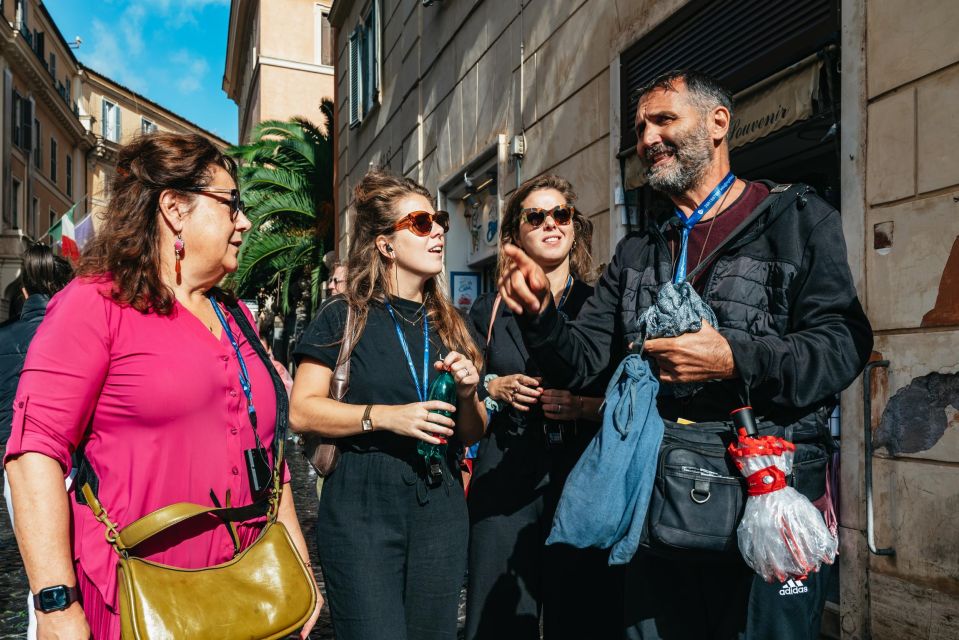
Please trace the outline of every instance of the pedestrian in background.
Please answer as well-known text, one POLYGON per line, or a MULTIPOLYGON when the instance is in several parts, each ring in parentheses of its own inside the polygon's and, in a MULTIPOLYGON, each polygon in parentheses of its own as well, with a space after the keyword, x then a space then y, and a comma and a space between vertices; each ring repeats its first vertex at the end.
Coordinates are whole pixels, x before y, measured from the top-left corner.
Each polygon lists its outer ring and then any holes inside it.
MULTIPOLYGON (((79 450, 98 482, 97 498, 120 529, 146 514, 175 503, 248 505, 254 501, 243 453, 273 441, 277 402, 273 367, 267 368, 230 313, 222 309, 230 295, 214 288, 226 274, 235 270, 243 233, 251 228, 238 194, 234 163, 203 136, 161 133, 146 135, 120 148, 105 222, 80 261, 80 276, 55 297, 29 351, 16 397, 12 432, 5 455, 16 518, 15 531, 33 593, 45 592, 54 606, 38 608, 39 637, 119 639, 117 556, 92 510, 64 491, 63 476, 71 469, 71 454, 79 450)), ((217 518, 165 531, 151 539, 141 556, 164 565, 196 569, 225 562, 236 554, 232 534, 217 518)), ((285 473, 278 519, 287 529, 303 560, 309 559, 294 509, 292 493, 285 473)), ((241 551, 257 539, 264 522, 263 517, 236 523, 237 545, 241 551)), ((321 598, 302 632, 306 638, 323 602, 321 598)))
MULTIPOLYGON (((37 241, 26 249, 22 257, 21 290, 25 300, 20 317, 17 321, 0 328, 0 445, 5 444, 10 434, 14 398, 28 348, 45 314, 47 306, 52 296, 65 287, 73 276, 73 268, 67 260, 54 254, 51 246, 37 241)), ((32 593, 27 596, 28 624, 27 639, 36 638, 36 615, 34 610, 32 593)), ((8 479, 4 473, 4 496, 12 525, 14 517, 8 479)))
POLYGON ((329 296, 346 293, 347 288, 347 266, 340 261, 336 261, 327 285, 329 296))
MULTIPOLYGON (((606 551, 545 544, 565 480, 599 426, 605 379, 577 391, 550 387, 549 372, 539 369, 523 344, 515 317, 494 292, 479 297, 468 314, 475 341, 485 344, 485 389, 481 390, 491 414, 490 425, 475 457, 468 501, 471 521, 466 619, 466 639, 539 639, 541 619, 544 639, 621 638, 621 572, 607 566, 606 551)), ((566 178, 548 174, 526 181, 510 196, 502 221, 500 244, 519 246, 547 273, 556 308, 573 320, 594 289, 584 281, 591 271, 592 222, 574 208, 575 192, 566 178)), ((507 265, 502 251, 498 263, 507 265)))
POLYGON ((0 328, 0 444, 6 443, 10 433, 14 397, 27 350, 44 316, 51 297, 67 285, 73 274, 73 268, 66 259, 54 255, 51 246, 37 241, 25 250, 22 257, 21 290, 25 300, 19 320, 0 328))
POLYGON ((296 430, 336 439, 342 453, 336 470, 325 479, 317 515, 317 545, 326 585, 337 640, 439 640, 456 638, 458 601, 466 565, 468 525, 467 511, 455 455, 459 445, 475 442, 485 430, 486 410, 477 396, 479 354, 464 323, 440 286, 449 214, 434 211, 428 190, 411 180, 373 169, 354 187, 355 225, 348 262, 347 290, 324 303, 294 352, 299 362, 292 395, 291 422, 296 430), (330 387, 345 332, 359 337, 349 357, 349 385, 342 402, 330 398, 330 387), (458 406, 427 398, 427 390, 442 370, 455 379, 458 406), (449 444, 443 461, 431 464, 416 450, 420 443, 449 444), (356 321, 346 327, 348 308, 356 321), (435 411, 455 411, 450 418, 435 411))

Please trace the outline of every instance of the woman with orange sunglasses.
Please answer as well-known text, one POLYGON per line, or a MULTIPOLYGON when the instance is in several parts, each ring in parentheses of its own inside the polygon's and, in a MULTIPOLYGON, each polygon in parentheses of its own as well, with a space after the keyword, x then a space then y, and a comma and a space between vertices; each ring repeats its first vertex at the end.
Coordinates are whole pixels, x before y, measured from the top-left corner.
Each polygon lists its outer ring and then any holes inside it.
POLYGON ((433 209, 429 192, 416 182, 374 169, 354 189, 355 222, 349 255, 346 293, 328 299, 308 328, 294 352, 299 364, 292 393, 290 421, 297 431, 336 439, 341 455, 336 470, 325 479, 318 509, 316 536, 335 633, 338 640, 375 640, 379 638, 452 639, 456 638, 458 600, 466 564, 468 516, 456 459, 459 448, 480 438, 486 429, 486 410, 477 395, 481 357, 464 323, 448 299, 441 283, 449 215, 433 209), (349 356, 349 388, 341 402, 330 398, 331 381, 340 359, 344 333, 360 336, 349 356), (427 398, 429 386, 442 371, 449 371, 456 384, 456 406, 427 398), (447 446, 445 457, 426 459, 417 449, 420 442, 447 446), (352 326, 347 327, 347 310, 352 310, 352 326), (454 412, 448 418, 437 411, 454 412))
MULTIPOLYGON (((471 523, 466 622, 467 640, 501 639, 539 640, 542 618, 543 638, 600 639, 621 637, 621 593, 616 572, 608 568, 605 551, 544 544, 565 479, 599 426, 603 385, 577 390, 551 388, 548 371, 538 371, 530 359, 514 317, 494 292, 478 298, 468 316, 475 340, 487 343, 485 388, 480 391, 492 416, 487 434, 480 442, 470 486, 469 505, 471 523)), ((573 320, 594 289, 583 281, 591 277, 591 222, 572 206, 576 196, 568 180, 546 174, 523 183, 508 201, 501 228, 501 246, 516 244, 543 267, 549 279, 556 307, 573 320)), ((505 268, 504 255, 500 254, 500 269, 505 268)))

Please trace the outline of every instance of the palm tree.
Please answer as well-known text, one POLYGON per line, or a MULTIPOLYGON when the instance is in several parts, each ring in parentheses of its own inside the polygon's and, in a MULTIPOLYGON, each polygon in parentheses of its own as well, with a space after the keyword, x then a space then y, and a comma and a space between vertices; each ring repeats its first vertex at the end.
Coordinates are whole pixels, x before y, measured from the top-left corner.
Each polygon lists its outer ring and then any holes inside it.
POLYGON ((309 315, 320 301, 322 258, 325 246, 332 242, 333 218, 333 171, 332 102, 324 99, 320 108, 326 119, 326 132, 306 119, 297 117, 286 121, 270 120, 259 123, 253 130, 250 143, 229 148, 228 153, 240 161, 239 182, 246 211, 253 225, 239 253, 239 269, 229 279, 241 296, 254 296, 262 288, 279 292, 278 300, 281 313, 287 317, 301 295, 309 315))

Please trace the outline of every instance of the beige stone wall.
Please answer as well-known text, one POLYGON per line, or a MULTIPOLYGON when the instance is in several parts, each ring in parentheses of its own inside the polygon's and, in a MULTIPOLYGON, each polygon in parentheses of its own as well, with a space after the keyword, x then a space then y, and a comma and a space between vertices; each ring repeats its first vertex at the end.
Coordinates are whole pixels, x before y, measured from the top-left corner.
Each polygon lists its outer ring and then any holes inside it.
POLYGON ((273 119, 286 120, 295 116, 304 117, 317 125, 321 122, 322 116, 319 106, 324 97, 332 101, 334 79, 332 75, 323 75, 310 71, 274 66, 261 62, 259 77, 259 93, 260 97, 251 121, 251 125, 264 120, 273 119))
MULTIPOLYGON (((341 23, 337 55, 340 239, 339 252, 345 253, 349 230, 348 211, 350 189, 373 161, 421 180, 432 191, 458 174, 502 133, 510 137, 525 131, 528 152, 520 170, 523 180, 548 171, 570 178, 579 193, 579 208, 592 218, 595 226, 593 252, 597 265, 607 261, 617 234, 610 224, 613 166, 611 159, 618 147, 618 110, 611 103, 611 93, 619 78, 611 78, 610 66, 622 50, 682 5, 685 1, 600 0, 559 2, 532 0, 520 17, 518 4, 509 0, 479 0, 437 3, 427 9, 416 3, 382 0, 382 101, 359 127, 349 128, 347 36, 369 4, 355 1, 341 23), (520 108, 520 43, 524 43, 523 104, 520 108)), ((516 165, 510 161, 507 172, 500 175, 500 196, 507 196, 516 186, 516 165)), ((448 264, 462 263, 465 247, 449 247, 448 264)), ((455 217, 454 224, 466 225, 463 217, 455 217)))
MULTIPOLYGON (((951 0, 865 0, 866 128, 865 215, 863 255, 867 309, 877 335, 875 350, 892 363, 887 375, 877 374, 888 390, 875 393, 875 430, 890 398, 929 373, 956 374, 959 369, 959 131, 954 114, 959 95, 959 41, 954 37, 959 25, 959 12, 951 0)), ((871 627, 874 638, 924 638, 959 637, 959 625, 954 614, 959 608, 959 558, 954 549, 959 523, 959 418, 953 405, 933 409, 929 421, 946 423, 942 435, 932 434, 923 445, 894 455, 880 448, 874 468, 876 503, 875 512, 877 545, 896 548, 895 558, 869 558, 871 627)))

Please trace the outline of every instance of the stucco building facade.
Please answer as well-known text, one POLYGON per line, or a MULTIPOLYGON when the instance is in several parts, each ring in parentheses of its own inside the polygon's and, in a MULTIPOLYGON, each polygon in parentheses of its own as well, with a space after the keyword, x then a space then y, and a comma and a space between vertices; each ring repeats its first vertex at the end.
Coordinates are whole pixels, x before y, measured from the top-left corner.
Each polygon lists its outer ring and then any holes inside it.
POLYGON ((247 142, 252 128, 263 120, 276 119, 285 120, 295 116, 302 116, 315 123, 323 122, 319 104, 324 98, 333 99, 333 37, 328 18, 330 2, 316 2, 305 0, 232 0, 231 6, 226 61, 222 88, 239 107, 239 142, 247 142))
POLYGON ((421 181, 454 217, 447 243, 447 271, 477 273, 482 291, 493 287, 498 219, 507 197, 520 181, 548 171, 569 177, 579 193, 578 207, 593 220, 595 263, 606 263, 616 243, 646 216, 653 196, 643 182, 634 149, 632 89, 659 72, 685 65, 715 74, 735 92, 737 104, 732 140, 734 172, 745 178, 809 183, 842 212, 850 265, 876 333, 876 359, 865 393, 862 377, 843 393, 836 431, 841 441, 841 581, 827 608, 824 632, 846 638, 959 638, 959 560, 954 541, 959 524, 959 381, 955 353, 959 338, 959 129, 951 116, 959 90, 959 12, 950 0, 825 0, 710 2, 623 0, 467 0, 461 1, 335 0, 330 18, 335 33, 338 250, 344 256, 350 237, 350 192, 370 165, 382 165, 421 181), (872 463, 872 516, 867 508, 866 459, 872 463), (895 549, 894 556, 870 552, 870 519, 872 547, 895 549), (876 446, 874 455, 867 454, 866 433, 876 446))

